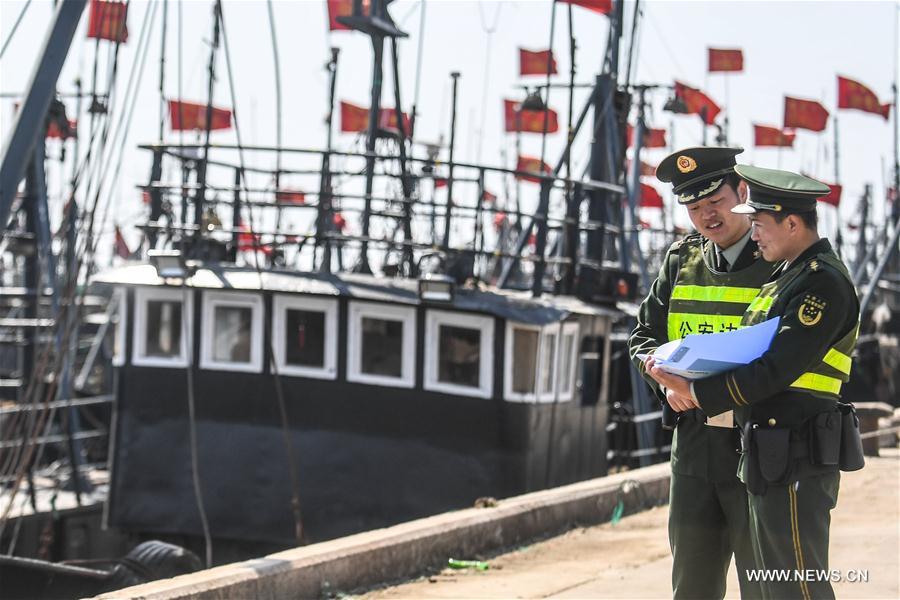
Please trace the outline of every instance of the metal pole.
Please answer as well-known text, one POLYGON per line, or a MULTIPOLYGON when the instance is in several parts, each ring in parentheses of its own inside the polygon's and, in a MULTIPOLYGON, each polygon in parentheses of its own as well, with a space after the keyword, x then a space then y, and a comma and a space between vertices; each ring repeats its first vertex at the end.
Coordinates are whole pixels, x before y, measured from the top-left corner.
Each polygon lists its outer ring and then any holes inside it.
POLYGON ((451 72, 452 84, 452 105, 449 158, 448 193, 442 243, 443 249, 449 249, 449 240, 451 225, 453 201, 453 188, 454 156, 456 125, 457 99, 458 81, 460 74, 459 72, 451 72))
POLYGON ((379 125, 381 93, 383 80, 383 67, 382 63, 384 43, 384 36, 377 34, 372 34, 373 56, 373 81, 371 89, 368 130, 367 137, 366 181, 362 231, 363 238, 360 249, 359 261, 356 268, 357 272, 368 274, 372 273, 368 257, 368 243, 372 206, 372 195, 375 164, 375 148, 379 125))
POLYGON ((322 258, 319 268, 320 272, 331 273, 331 261, 332 241, 327 238, 320 240, 321 235, 326 235, 333 230, 332 187, 330 164, 330 154, 332 150, 333 121, 337 66, 340 48, 331 47, 331 59, 325 68, 329 73, 329 100, 328 113, 326 118, 327 134, 327 142, 326 151, 322 157, 322 173, 320 181, 320 193, 317 220, 317 234, 315 242, 316 248, 322 240, 324 244, 322 258))

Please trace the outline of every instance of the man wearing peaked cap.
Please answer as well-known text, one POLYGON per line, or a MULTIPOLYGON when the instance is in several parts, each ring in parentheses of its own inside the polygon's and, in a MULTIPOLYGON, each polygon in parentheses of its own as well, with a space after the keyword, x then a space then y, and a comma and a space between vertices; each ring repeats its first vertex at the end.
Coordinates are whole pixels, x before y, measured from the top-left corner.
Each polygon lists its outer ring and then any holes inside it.
MULTIPOLYGON (((707 414, 713 415, 732 410, 743 429, 743 448, 739 472, 749 491, 750 535, 757 562, 760 569, 783 569, 794 574, 828 569, 830 511, 837 503, 840 471, 863 468, 860 436, 851 405, 839 403, 842 384, 848 380, 859 323, 859 302, 847 270, 826 239, 818 238, 815 201, 829 192, 829 186, 795 173, 738 165, 735 170, 747 183, 751 192, 748 202, 731 210, 751 216, 754 238, 766 260, 786 262, 762 288, 745 313, 740 324, 747 327, 780 316, 779 328, 766 353, 745 366, 693 382, 665 373, 648 360, 651 376, 659 383, 688 396, 707 414)), ((834 598, 830 582, 793 577, 785 581, 762 581, 765 598, 834 598)))
POLYGON ((776 267, 761 258, 751 237, 749 218, 729 211, 745 199, 747 187, 734 172, 736 155, 743 151, 739 148, 697 147, 680 150, 663 159, 657 169, 657 178, 672 185, 679 203, 684 205, 697 232, 672 245, 665 257, 658 276, 641 306, 637 325, 628 341, 632 361, 664 406, 664 426, 670 426, 675 414, 679 414, 672 442, 669 536, 673 557, 672 585, 674 598, 722 598, 725 594, 728 567, 734 554, 743 598, 761 598, 760 584, 747 578, 746 572, 756 568, 749 532, 746 488, 737 477, 740 437, 730 413, 711 419, 689 399, 661 386, 648 375, 638 355, 650 354, 662 344, 695 333, 712 333, 736 329, 748 305, 776 267))

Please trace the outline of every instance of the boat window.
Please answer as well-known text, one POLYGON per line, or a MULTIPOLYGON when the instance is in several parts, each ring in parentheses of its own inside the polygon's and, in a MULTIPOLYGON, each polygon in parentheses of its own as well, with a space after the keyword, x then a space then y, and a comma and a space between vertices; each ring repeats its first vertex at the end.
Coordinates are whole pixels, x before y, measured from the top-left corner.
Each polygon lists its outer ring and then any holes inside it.
MULTIPOLYGON (((139 366, 184 367, 188 362, 190 323, 184 323, 184 315, 191 315, 192 292, 188 290, 161 287, 157 288, 139 287, 135 291, 135 326, 132 363, 139 366)), ((121 342, 124 338, 124 332, 120 329, 115 335, 121 342)), ((125 314, 123 310, 119 315, 120 320, 124 320, 125 314)))
POLYGON ((558 336, 558 325, 554 324, 550 329, 543 332, 541 341, 540 384, 539 389, 542 399, 553 399, 556 381, 556 363, 558 336))
POLYGON ((125 345, 126 341, 125 337, 126 329, 127 294, 125 288, 118 288, 113 292, 112 300, 116 305, 110 316, 109 332, 112 352, 112 362, 114 366, 122 366, 125 362, 125 345))
POLYGON ((563 325, 560 345, 559 370, 559 394, 558 399, 561 401, 571 400, 574 393, 574 386, 576 378, 576 368, 579 348, 578 327, 578 323, 567 323, 563 325))
POLYGON ((505 396, 506 400, 523 401, 536 401, 535 391, 537 378, 538 358, 538 351, 541 331, 539 326, 508 323, 506 339, 505 382, 505 396))
POLYGON ((251 294, 224 292, 205 292, 203 298, 204 305, 203 316, 203 336, 201 344, 201 368, 208 369, 262 372, 262 297, 251 294))
POLYGON ((274 355, 279 374, 302 376, 324 379, 336 379, 337 300, 297 295, 276 295, 273 301, 273 331, 272 335, 274 355))
POLYGON ((456 312, 430 309, 426 314, 425 359, 425 389, 455 394, 490 398, 493 393, 493 354, 494 318, 456 312))
POLYGON ((371 303, 353 302, 350 306, 348 353, 348 380, 383 385, 410 387, 414 386, 415 344, 415 309, 411 308, 371 303))

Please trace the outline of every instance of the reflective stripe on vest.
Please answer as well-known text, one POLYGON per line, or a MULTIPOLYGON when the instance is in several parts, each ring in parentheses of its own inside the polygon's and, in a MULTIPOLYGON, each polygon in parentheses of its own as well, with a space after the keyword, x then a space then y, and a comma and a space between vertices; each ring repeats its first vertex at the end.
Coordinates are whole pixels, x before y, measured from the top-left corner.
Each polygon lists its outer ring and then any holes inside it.
POLYGON ((851 373, 852 358, 834 348, 831 348, 822 360, 824 362, 839 371, 847 375, 851 373))
POLYGON ((762 312, 767 314, 771 308, 774 301, 774 296, 758 296, 751 301, 748 308, 748 312, 762 312))
POLYGON ((697 334, 716 333, 740 329, 742 317, 737 315, 717 315, 670 312, 668 316, 668 339, 673 340, 680 339, 691 334, 697 334))
POLYGON ((759 292, 759 288, 736 287, 724 286, 712 286, 686 285, 678 284, 672 292, 671 299, 676 300, 687 300, 709 302, 723 302, 747 304, 751 302, 756 297, 759 292))
POLYGON ((842 382, 840 379, 810 372, 806 372, 793 382, 789 387, 793 389, 804 391, 822 392, 837 395, 840 393, 842 382))

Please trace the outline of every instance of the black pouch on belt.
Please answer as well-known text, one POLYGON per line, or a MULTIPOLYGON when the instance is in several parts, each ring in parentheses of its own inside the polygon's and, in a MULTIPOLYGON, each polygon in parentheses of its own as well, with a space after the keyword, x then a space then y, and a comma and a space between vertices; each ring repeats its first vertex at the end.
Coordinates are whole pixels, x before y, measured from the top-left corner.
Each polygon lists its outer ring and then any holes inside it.
POLYGON ((841 471, 855 471, 863 468, 865 464, 862 442, 859 429, 859 419, 852 404, 838 403, 838 408, 841 415, 841 434, 839 456, 839 467, 841 471))
POLYGON ((748 421, 743 428, 741 438, 741 442, 743 458, 742 467, 742 478, 749 492, 755 495, 764 495, 767 490, 767 485, 761 474, 759 463, 759 454, 754 437, 754 433, 758 425, 748 421))
POLYGON ((791 430, 786 428, 769 428, 759 427, 754 430, 754 443, 758 452, 758 459, 760 472, 765 481, 771 484, 782 484, 787 483, 791 464, 790 441, 791 430))
POLYGON ((809 438, 810 446, 810 457, 813 465, 837 465, 839 461, 841 438, 841 413, 836 410, 816 414, 811 420, 810 434, 809 438))

